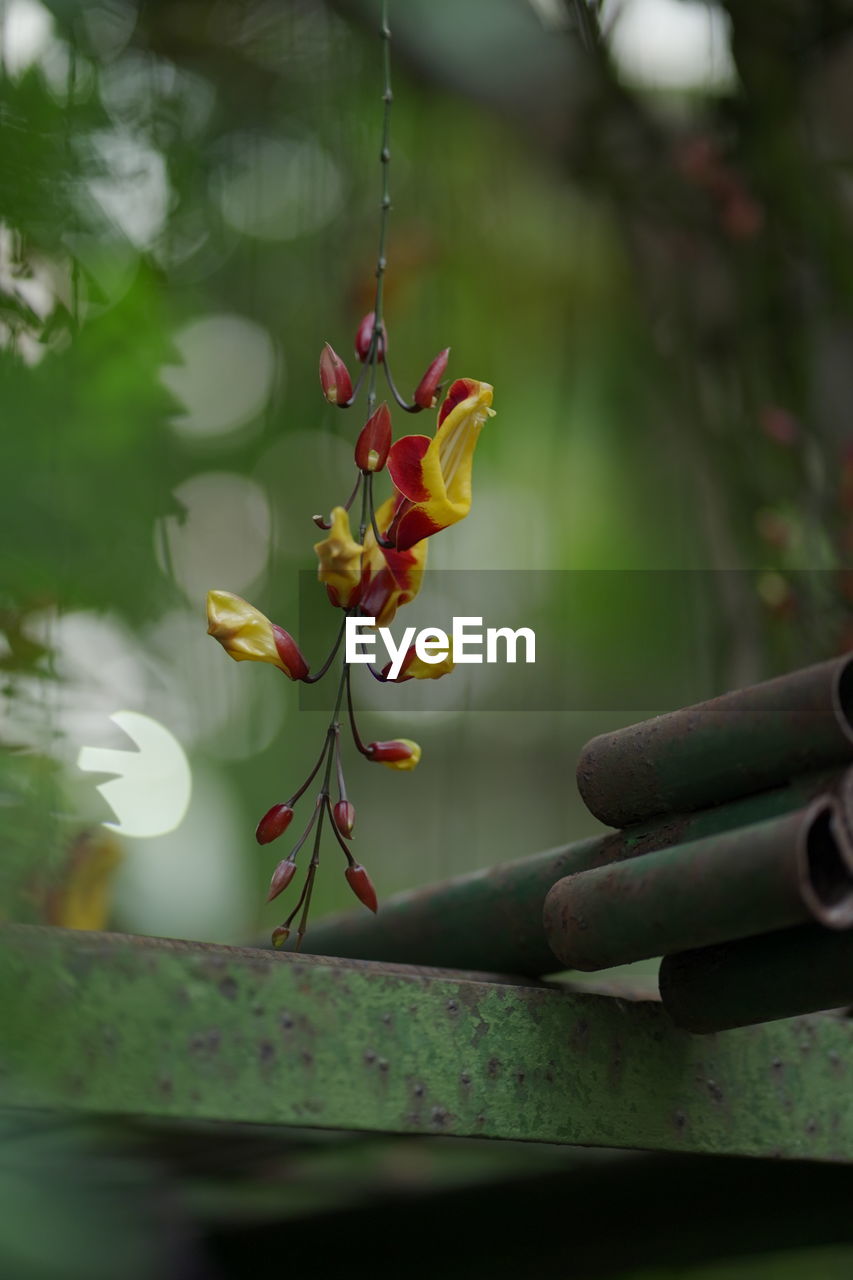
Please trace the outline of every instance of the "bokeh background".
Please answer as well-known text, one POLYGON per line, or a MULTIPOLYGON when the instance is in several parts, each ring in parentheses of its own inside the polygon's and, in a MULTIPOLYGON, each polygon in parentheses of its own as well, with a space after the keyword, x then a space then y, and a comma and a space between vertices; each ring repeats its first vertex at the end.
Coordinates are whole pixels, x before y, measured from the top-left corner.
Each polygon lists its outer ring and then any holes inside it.
MULTIPOLYGON (((425 748, 418 771, 402 776, 352 762, 349 787, 358 811, 358 851, 383 895, 589 834, 596 826, 574 793, 574 759, 591 734, 849 648, 853 522, 853 242, 853 16, 843 0, 603 0, 410 0, 393 4, 392 200, 386 309, 396 378, 410 389, 437 350, 452 346, 451 374, 492 381, 498 413, 479 443, 472 515, 433 541, 432 567, 495 575, 497 600, 560 641, 559 661, 580 697, 525 674, 532 710, 511 696, 515 672, 483 703, 456 674, 427 689, 429 709, 403 710, 394 690, 363 689, 369 737, 414 736, 425 748), (609 687, 630 669, 629 694, 609 687)), ((2 401, 0 568, 0 915, 84 923, 100 914, 123 931, 230 942, 260 937, 279 921, 279 905, 261 907, 275 855, 252 838, 259 815, 292 792, 314 759, 326 721, 269 667, 232 663, 205 633, 203 598, 211 585, 241 593, 290 630, 299 630, 300 577, 313 563, 311 518, 346 495, 360 410, 342 414, 321 399, 316 360, 327 339, 349 360, 356 324, 371 304, 378 223, 381 68, 376 4, 314 0, 4 0, 0 33, 0 394, 2 401), (112 753, 140 747, 122 782, 106 785, 112 753)), ((328 847, 315 894, 315 915, 351 904, 338 855, 328 847)), ((437 622, 449 600, 426 579, 423 606, 437 622)))

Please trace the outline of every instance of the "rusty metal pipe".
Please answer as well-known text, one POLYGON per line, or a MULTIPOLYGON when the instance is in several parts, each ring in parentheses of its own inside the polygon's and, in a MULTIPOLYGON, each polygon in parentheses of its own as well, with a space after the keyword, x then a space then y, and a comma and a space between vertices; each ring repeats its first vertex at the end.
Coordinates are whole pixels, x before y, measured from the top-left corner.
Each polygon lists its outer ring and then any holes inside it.
POLYGON ((697 810, 741 796, 782 785, 800 773, 841 765, 853 759, 853 654, 838 658, 595 738, 584 747, 577 769, 577 782, 583 800, 592 813, 608 826, 624 827, 662 813, 697 810))
POLYGON ((759 934, 814 920, 837 930, 853 924, 853 877, 847 838, 838 801, 825 797, 797 812, 615 864, 570 875, 551 887, 544 904, 544 929, 551 948, 567 968, 593 970, 759 934))
MULTIPOLYGON (((381 905, 377 917, 361 910, 317 921, 310 927, 302 950, 307 953, 539 977, 561 968, 546 939, 542 921, 542 908, 549 889, 562 877, 750 824, 802 807, 817 796, 842 787, 845 773, 823 773, 796 778, 789 786, 688 815, 670 815, 625 831, 610 832, 511 862, 396 895, 381 905)), ((850 769, 851 798, 853 802, 853 773, 850 769)))
POLYGON ((806 1014, 853 1004, 853 930, 835 931, 816 925, 808 925, 672 955, 665 958, 660 968, 660 990, 663 1002, 675 1025, 690 1032, 703 1034, 806 1014))

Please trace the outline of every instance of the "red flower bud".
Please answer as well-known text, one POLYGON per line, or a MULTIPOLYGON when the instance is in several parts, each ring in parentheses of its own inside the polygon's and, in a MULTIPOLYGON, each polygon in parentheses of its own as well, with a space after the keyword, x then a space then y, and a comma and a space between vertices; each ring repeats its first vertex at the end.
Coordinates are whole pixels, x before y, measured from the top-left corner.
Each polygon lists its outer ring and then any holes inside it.
POLYGON ((309 667, 295 642, 288 632, 276 624, 272 624, 272 630, 276 649, 282 662, 287 669, 287 673, 292 680, 302 681, 309 673, 309 667))
POLYGON ((289 937, 290 933, 290 929, 282 925, 276 928, 271 935, 271 939, 273 946, 277 949, 282 947, 289 937))
POLYGON ((414 402, 422 409, 432 408, 436 403, 440 382, 446 372, 450 349, 446 348, 438 354, 428 367, 414 392, 414 402))
POLYGON ((279 863, 272 876, 266 902, 271 901, 287 888, 296 872, 296 863, 289 858, 279 863))
POLYGON ((365 869, 358 863, 347 867, 345 873, 347 881, 357 898, 370 910, 376 914, 378 907, 377 896, 373 885, 365 869))
POLYGON ((370 417, 359 435, 355 448, 355 464, 364 472, 380 472, 385 466, 392 442, 392 423, 387 404, 383 402, 370 417))
POLYGON ((344 407, 351 399, 353 390, 351 378, 345 364, 328 343, 326 343, 321 354, 319 368, 320 378, 323 394, 330 403, 344 407))
POLYGON ((280 836, 290 824, 294 815, 293 809, 285 804, 276 804, 269 809, 259 822, 256 831, 256 839, 259 844, 267 844, 280 836))
MULTIPOLYGON (((358 360, 362 363, 367 361, 373 336, 375 321, 375 312, 371 311, 364 316, 358 328, 355 339, 355 353, 358 360)), ((384 325, 381 324, 377 342, 377 361, 381 362, 384 360, 386 335, 384 325)))
POLYGON ((347 800, 339 800, 335 805, 333 810, 335 823, 341 835, 347 838, 351 838, 356 816, 353 804, 347 800))

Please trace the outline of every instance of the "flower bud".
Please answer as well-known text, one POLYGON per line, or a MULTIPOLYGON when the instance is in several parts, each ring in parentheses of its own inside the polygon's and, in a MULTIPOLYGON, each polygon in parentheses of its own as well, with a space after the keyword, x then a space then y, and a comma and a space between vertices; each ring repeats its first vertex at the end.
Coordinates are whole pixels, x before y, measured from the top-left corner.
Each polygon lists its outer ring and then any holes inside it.
POLYGON ((375 914, 378 908, 378 903, 375 889, 365 869, 359 863, 347 867, 345 872, 346 878, 352 890, 358 899, 370 910, 375 914))
POLYGON ((347 800, 339 800, 335 805, 333 811, 335 823, 340 834, 348 839, 352 836, 356 816, 353 804, 347 800))
POLYGON ((422 409, 432 408, 436 403, 439 386, 447 368, 450 348, 446 348, 438 354, 428 367, 415 390, 413 400, 422 409))
POLYGON ((321 354, 319 367, 320 379, 324 396, 331 403, 342 407, 347 405, 352 396, 353 390, 351 378, 345 364, 328 343, 326 343, 321 354))
POLYGON ((355 448, 355 462, 362 472, 379 472, 384 468, 392 442, 392 423, 387 404, 383 402, 368 419, 359 436, 355 448))
POLYGON ((212 635, 235 661, 251 660, 272 663, 293 680, 303 680, 310 669, 292 637, 241 597, 223 590, 210 590, 207 597, 208 634, 212 635))
POLYGON ((258 824, 256 831, 256 840, 261 845, 269 843, 279 837, 289 826, 294 815, 293 809, 288 805, 281 803, 273 806, 267 811, 258 824))
POLYGON ((290 929, 282 925, 276 928, 271 935, 271 939, 273 946, 277 949, 281 948, 290 936, 290 929))
POLYGON ((373 742, 367 746, 367 758, 372 761, 382 763, 391 768, 406 771, 414 769, 420 760, 421 754, 421 748, 416 742, 406 739, 397 739, 381 742, 373 742))
POLYGON ((272 876, 266 901, 270 902, 286 889, 296 872, 296 864, 290 857, 279 863, 272 876))
MULTIPOLYGON (((358 360, 363 364, 367 361, 373 336, 375 321, 375 312, 371 311, 364 316, 358 328, 355 339, 355 353, 358 360)), ((380 362, 384 361, 386 335, 384 325, 380 325, 377 343, 376 359, 380 362)))

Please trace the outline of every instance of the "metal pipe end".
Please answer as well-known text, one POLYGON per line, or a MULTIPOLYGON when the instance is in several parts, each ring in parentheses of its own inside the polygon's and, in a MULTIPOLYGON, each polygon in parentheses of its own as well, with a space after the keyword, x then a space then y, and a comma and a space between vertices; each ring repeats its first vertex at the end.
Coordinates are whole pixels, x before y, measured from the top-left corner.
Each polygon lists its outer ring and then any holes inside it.
POLYGON ((843 839, 842 852, 848 857, 851 870, 853 872, 853 767, 849 767, 841 776, 836 783, 834 792, 836 796, 840 807, 843 832, 843 839))
POLYGON ((799 854, 801 887, 804 901, 816 920, 829 928, 843 929, 853 925, 853 845, 847 830, 841 807, 835 798, 826 798, 814 802, 807 814, 802 829, 799 854))
POLYGON ((848 740, 853 742, 853 652, 837 665, 832 688, 832 705, 836 721, 841 731, 848 740))

